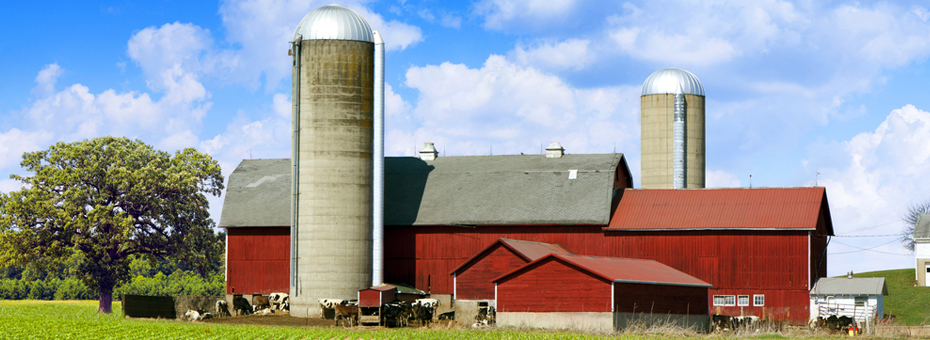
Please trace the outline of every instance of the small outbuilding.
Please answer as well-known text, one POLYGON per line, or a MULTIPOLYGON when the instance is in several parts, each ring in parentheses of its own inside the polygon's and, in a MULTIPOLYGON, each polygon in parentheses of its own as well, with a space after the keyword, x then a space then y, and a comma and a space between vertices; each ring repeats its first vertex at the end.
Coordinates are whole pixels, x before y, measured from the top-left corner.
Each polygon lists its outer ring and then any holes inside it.
POLYGON ((562 254, 549 254, 494 279, 497 305, 497 322, 502 325, 525 326, 552 328, 576 328, 601 331, 621 330, 635 322, 654 322, 659 320, 687 327, 696 327, 703 329, 709 324, 708 291, 710 284, 653 260, 562 254))
POLYGON ((861 322, 871 320, 876 317, 880 318, 884 315, 883 304, 883 296, 889 295, 884 278, 852 278, 851 274, 845 278, 821 278, 815 284, 810 294, 811 312, 811 320, 821 317, 826 318, 833 315, 852 317, 861 322))
POLYGON ((486 315, 488 308, 495 306, 495 293, 493 279, 501 275, 521 267, 532 261, 551 253, 564 254, 570 254, 565 249, 555 244, 501 238, 486 247, 454 269, 450 273, 453 277, 453 295, 456 306, 456 320, 462 323, 469 323, 479 315, 486 315))
POLYGON ((930 214, 926 213, 920 213, 913 233, 914 243, 914 249, 916 266, 915 271, 915 279, 917 280, 918 286, 925 287, 930 283, 930 214))

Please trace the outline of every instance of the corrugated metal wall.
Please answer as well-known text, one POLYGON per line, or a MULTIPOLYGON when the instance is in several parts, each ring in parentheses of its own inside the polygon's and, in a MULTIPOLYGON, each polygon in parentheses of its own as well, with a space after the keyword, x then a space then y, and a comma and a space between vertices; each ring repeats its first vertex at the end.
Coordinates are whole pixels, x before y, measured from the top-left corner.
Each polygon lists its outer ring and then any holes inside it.
POLYGON ((809 308, 808 297, 792 293, 809 290, 808 284, 811 277, 825 276, 827 266, 822 267, 820 276, 811 262, 820 260, 808 257, 808 251, 822 249, 826 239, 822 237, 808 237, 808 231, 683 231, 661 232, 603 232, 599 226, 497 226, 493 227, 391 227, 386 230, 386 244, 398 245, 385 248, 385 273, 387 282, 406 282, 424 290, 430 289, 432 293, 451 294, 453 290, 450 271, 498 239, 507 238, 557 244, 575 254, 653 259, 715 285, 713 290, 744 291, 746 295, 759 290, 777 290, 783 292, 784 298, 776 297, 767 307, 795 310, 792 319, 809 308))
POLYGON ((498 244, 485 256, 467 268, 463 268, 455 280, 457 299, 474 300, 494 299, 494 286, 491 280, 499 276, 516 269, 528 263, 502 245, 498 244))
POLYGON ((498 312, 611 312, 611 283, 553 259, 548 259, 535 264, 529 269, 498 283, 497 292, 498 296, 497 307, 498 312))
POLYGON ((232 227, 227 229, 227 275, 226 290, 227 294, 267 294, 275 292, 289 292, 289 281, 290 231, 289 227, 232 227))

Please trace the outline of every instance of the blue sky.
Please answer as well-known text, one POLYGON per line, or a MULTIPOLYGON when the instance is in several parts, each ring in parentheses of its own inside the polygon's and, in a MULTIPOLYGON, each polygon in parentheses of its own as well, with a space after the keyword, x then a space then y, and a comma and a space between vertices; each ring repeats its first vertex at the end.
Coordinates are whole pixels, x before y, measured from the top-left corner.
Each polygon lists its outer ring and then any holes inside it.
MULTIPOLYGON (((930 103, 927 59, 930 54, 930 11, 924 2, 684 1, 679 2, 542 0, 417 1, 413 0, 351 1, 339 3, 360 12, 383 36, 387 45, 386 154, 409 155, 427 140, 447 155, 538 153, 540 145, 559 140, 569 153, 624 152, 639 186, 639 95, 642 82, 655 70, 673 66, 691 70, 706 87, 707 181, 709 187, 749 187, 771 187, 825 185, 837 235, 829 246, 829 273, 911 267, 914 258, 891 237, 842 237, 898 234, 906 206, 930 198, 930 103)), ((168 151, 192 146, 219 159, 227 176, 242 159, 289 157, 290 119, 290 61, 287 44, 299 19, 327 1, 223 1, 219 2, 151 1, 50 2, 45 0, 0 5, 0 115, 0 191, 19 188, 7 175, 21 172, 18 163, 23 152, 44 149, 53 143, 110 135, 135 137, 168 151)), ((223 199, 216 198, 211 209, 217 217, 223 199)))

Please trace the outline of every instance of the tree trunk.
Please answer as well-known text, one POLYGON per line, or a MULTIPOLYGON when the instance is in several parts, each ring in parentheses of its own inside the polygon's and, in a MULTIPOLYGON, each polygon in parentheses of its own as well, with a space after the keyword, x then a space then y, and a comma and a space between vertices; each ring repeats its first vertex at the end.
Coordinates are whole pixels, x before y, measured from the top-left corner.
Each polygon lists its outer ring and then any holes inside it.
POLYGON ((105 313, 107 314, 112 313, 112 299, 113 287, 100 287, 98 291, 99 293, 99 298, 98 313, 105 313))

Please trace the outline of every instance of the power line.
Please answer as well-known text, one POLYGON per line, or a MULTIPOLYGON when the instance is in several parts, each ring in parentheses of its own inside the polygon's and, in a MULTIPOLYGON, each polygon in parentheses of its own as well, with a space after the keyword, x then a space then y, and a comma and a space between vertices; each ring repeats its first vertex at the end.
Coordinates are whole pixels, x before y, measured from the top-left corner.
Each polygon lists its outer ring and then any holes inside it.
POLYGON ((912 254, 904 254, 887 252, 875 250, 873 249, 897 241, 892 239, 891 241, 878 245, 868 248, 863 248, 839 242, 835 242, 838 244, 858 249, 860 250, 836 253, 829 253, 829 255, 840 255, 845 254, 856 253, 864 251, 868 251, 886 254, 904 256, 912 256, 912 254))
POLYGON ((849 231, 849 233, 870 229, 871 229, 887 225, 900 222, 902 222, 898 220, 894 220, 896 221, 892 221, 876 225, 868 227, 849 231))
POLYGON ((886 234, 884 235, 834 235, 833 237, 852 238, 856 238, 875 237, 898 237, 902 235, 900 234, 886 234))

